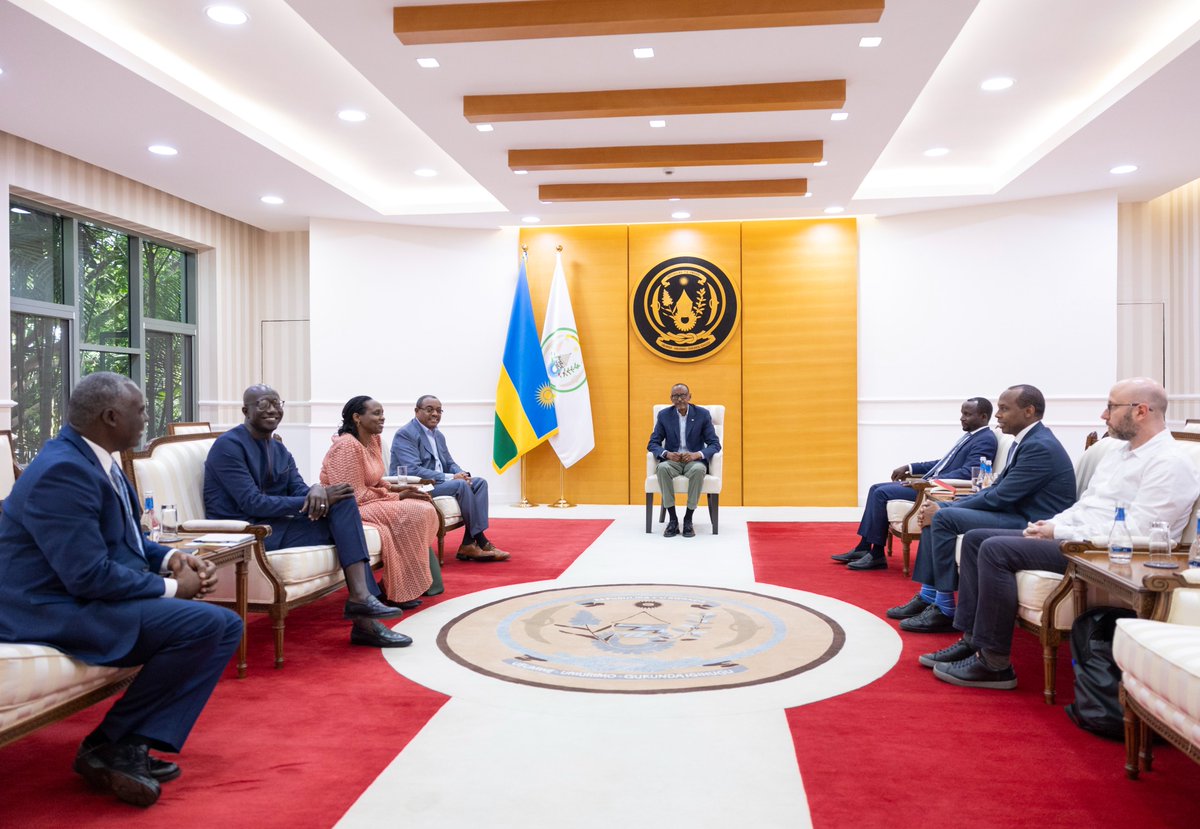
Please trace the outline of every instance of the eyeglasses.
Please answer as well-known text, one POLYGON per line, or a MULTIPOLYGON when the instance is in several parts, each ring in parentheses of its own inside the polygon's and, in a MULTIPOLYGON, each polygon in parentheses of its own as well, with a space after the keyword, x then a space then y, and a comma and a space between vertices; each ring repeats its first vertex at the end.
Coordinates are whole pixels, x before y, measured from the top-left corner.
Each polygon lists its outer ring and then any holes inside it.
MULTIPOLYGON (((1106 412, 1110 414, 1112 413, 1114 409, 1124 407, 1136 407, 1144 404, 1140 402, 1122 403, 1115 403, 1109 402, 1106 406, 1106 412)), ((1153 409, 1148 406, 1148 411, 1153 411, 1153 409)))
POLYGON ((270 398, 262 398, 255 404, 255 409, 260 412, 265 412, 275 408, 282 412, 286 403, 282 400, 270 398))
POLYGON ((421 407, 420 410, 428 414, 435 414, 442 415, 444 410, 441 408, 427 407, 421 407))
POLYGON ((679 393, 671 394, 670 397, 672 399, 683 399, 689 396, 690 392, 683 393, 679 393))

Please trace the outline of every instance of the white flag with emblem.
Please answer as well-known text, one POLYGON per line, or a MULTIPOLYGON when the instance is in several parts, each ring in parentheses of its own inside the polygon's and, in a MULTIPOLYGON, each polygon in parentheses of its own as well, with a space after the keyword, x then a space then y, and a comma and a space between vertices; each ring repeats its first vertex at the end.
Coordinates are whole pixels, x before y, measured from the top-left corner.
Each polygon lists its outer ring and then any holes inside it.
POLYGON ((541 346, 550 383, 555 393, 554 401, 559 427, 558 433, 550 438, 550 442, 564 467, 570 467, 589 453, 594 447, 594 436, 589 391, 581 346, 559 252, 556 256, 556 263, 541 338, 541 346))

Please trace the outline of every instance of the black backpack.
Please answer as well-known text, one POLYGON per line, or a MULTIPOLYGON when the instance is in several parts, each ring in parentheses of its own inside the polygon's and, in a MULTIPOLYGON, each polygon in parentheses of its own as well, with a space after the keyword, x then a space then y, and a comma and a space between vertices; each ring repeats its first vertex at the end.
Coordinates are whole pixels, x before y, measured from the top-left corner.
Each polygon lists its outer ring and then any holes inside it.
POLYGON ((1070 643, 1075 679, 1075 701, 1065 707, 1066 713, 1075 724, 1085 730, 1109 739, 1122 740, 1124 735, 1123 711, 1119 701, 1119 686, 1121 672, 1111 654, 1117 619, 1135 617, 1134 611, 1124 608, 1101 607, 1088 610, 1076 619, 1071 628, 1070 643))

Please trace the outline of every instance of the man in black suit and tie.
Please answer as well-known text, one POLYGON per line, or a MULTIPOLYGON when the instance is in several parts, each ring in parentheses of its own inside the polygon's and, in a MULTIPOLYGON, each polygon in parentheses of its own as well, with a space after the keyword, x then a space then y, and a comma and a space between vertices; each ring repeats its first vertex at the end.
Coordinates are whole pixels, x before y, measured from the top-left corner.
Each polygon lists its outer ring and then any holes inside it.
POLYGON ((973 397, 963 402, 960 411, 960 422, 964 435, 940 460, 914 463, 898 467, 891 473, 891 482, 873 484, 870 488, 865 509, 858 529, 860 543, 851 551, 830 556, 835 562, 847 564, 851 570, 886 569, 885 546, 888 530, 887 503, 892 500, 915 501, 917 491, 904 480, 919 475, 926 481, 936 478, 969 479, 971 467, 978 464, 981 456, 994 459, 997 443, 994 433, 987 427, 993 410, 990 401, 982 397, 973 397))
POLYGON ((681 474, 688 479, 687 508, 684 518, 682 533, 684 537, 694 537, 692 518, 697 505, 710 459, 722 449, 713 425, 711 416, 707 409, 690 404, 691 397, 689 388, 684 384, 675 384, 671 390, 672 407, 663 409, 657 416, 656 423, 648 444, 648 450, 659 460, 656 471, 664 504, 669 514, 669 521, 664 532, 664 537, 675 537, 680 531, 676 510, 673 478, 681 474))

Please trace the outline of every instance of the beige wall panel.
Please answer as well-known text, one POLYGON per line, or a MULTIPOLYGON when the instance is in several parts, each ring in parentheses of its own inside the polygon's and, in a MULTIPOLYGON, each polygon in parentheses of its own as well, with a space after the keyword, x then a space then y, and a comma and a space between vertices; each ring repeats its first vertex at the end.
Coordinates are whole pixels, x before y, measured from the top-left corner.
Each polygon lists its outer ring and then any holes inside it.
POLYGON ((629 355, 628 419, 630 432, 629 449, 629 503, 640 504, 645 500, 646 445, 653 428, 652 405, 669 403, 670 386, 678 382, 689 384, 695 404, 705 406, 719 404, 726 406, 725 432, 723 441, 724 465, 721 504, 737 506, 742 504, 742 327, 741 323, 722 350, 704 360, 688 363, 670 361, 651 352, 638 340, 629 321, 629 298, 637 284, 650 269, 664 260, 680 256, 695 256, 710 261, 724 271, 740 294, 741 276, 740 226, 736 223, 707 223, 703 224, 643 225, 629 227, 629 272, 625 303, 625 327, 628 332, 629 355))
POLYGON ((857 227, 854 219, 751 223, 742 224, 743 347, 744 465, 747 470, 786 470, 786 474, 747 475, 743 488, 744 503, 756 505, 848 506, 857 504, 857 227))
MULTIPOLYGON (((563 245, 563 267, 582 344, 592 407, 596 448, 565 473, 566 498, 573 503, 626 504, 627 498, 629 436, 626 403, 628 378, 627 295, 627 228, 623 226, 601 226, 534 229, 521 229, 520 242, 529 246, 528 274, 534 311, 540 333, 546 310, 557 244, 563 245)), ((528 496, 535 503, 552 503, 560 497, 560 463, 548 442, 526 456, 528 496)))

